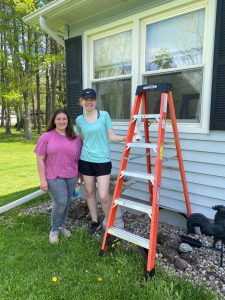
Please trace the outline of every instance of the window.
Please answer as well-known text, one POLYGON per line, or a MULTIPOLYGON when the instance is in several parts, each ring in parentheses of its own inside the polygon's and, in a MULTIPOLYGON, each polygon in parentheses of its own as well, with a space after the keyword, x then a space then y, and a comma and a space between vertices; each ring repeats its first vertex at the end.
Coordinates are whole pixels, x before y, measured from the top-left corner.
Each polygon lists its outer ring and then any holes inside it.
POLYGON ((92 62, 93 66, 92 85, 96 90, 98 98, 98 103, 99 109, 108 111, 112 119, 129 119, 130 115, 131 99, 131 79, 132 65, 131 60, 132 54, 131 47, 132 33, 130 29, 126 31, 120 32, 111 35, 96 39, 93 39, 93 45, 92 43, 93 51, 92 62))
POLYGON ((110 80, 102 82, 94 83, 94 87, 98 96, 98 105, 99 109, 108 111, 112 119, 129 119, 130 115, 131 95, 131 79, 121 79, 119 80, 110 80))
MULTIPOLYGON (((204 17, 205 11, 203 9, 175 17, 146 25, 146 44, 144 74, 144 80, 146 84, 152 83, 165 82, 173 84, 173 94, 176 116, 180 121, 200 123, 200 116, 201 95, 203 76, 203 46, 204 24, 204 17)), ((159 95, 155 93, 148 99, 151 112, 158 113, 159 99, 159 95)))
MULTIPOLYGON (((172 92, 173 94, 174 105, 176 113, 176 118, 181 122, 187 122, 188 119, 190 123, 191 122, 200 122, 200 101, 201 97, 202 77, 202 69, 197 69, 193 70, 186 70, 174 72, 173 73, 150 76, 146 78, 148 84, 156 83, 160 82, 169 83, 174 87, 172 92)), ((148 98, 148 105, 150 113, 159 113, 160 103, 160 92, 152 92, 148 98)), ((169 113, 167 118, 170 118, 169 113)))
POLYGON ((93 41, 93 52, 94 74, 94 79, 109 77, 123 75, 127 74, 131 74, 131 31, 125 31, 127 32, 118 33, 110 36, 93 41))
MULTIPOLYGON (((179 1, 174 0, 162 5, 155 5, 154 7, 98 27, 85 32, 83 54, 85 58, 83 62, 84 75, 83 79, 84 87, 94 87, 97 92, 99 109, 108 111, 114 121, 115 126, 127 126, 135 97, 135 92, 138 85, 162 82, 171 83, 173 87, 173 96, 176 114, 180 132, 207 133, 209 129, 212 72, 213 64, 214 36, 216 13, 216 5, 214 0, 179 1)), ((151 112, 157 113, 159 93, 148 93, 148 100, 151 112)))

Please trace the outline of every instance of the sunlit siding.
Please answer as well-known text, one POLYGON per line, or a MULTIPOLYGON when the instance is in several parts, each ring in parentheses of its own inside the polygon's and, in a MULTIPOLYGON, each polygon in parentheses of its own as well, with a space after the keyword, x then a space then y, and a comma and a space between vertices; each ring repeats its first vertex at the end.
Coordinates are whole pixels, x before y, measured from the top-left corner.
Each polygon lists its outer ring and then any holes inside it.
MULTIPOLYGON (((180 134, 181 147, 191 204, 192 212, 200 212, 211 218, 214 216, 215 211, 210 208, 214 205, 219 204, 225 205, 225 133, 222 131, 212 131, 209 135, 197 134, 180 134)), ((182 186, 178 165, 178 160, 174 160, 164 161, 163 166, 163 172, 161 192, 161 206, 180 212, 186 212, 182 186)), ((141 200, 148 201, 149 198, 147 182, 137 178, 136 184, 124 192, 125 195, 141 200)), ((113 173, 117 173, 120 163, 121 156, 123 149, 123 145, 111 144, 111 153, 113 164, 113 173)), ((140 155, 140 158, 131 159, 128 163, 128 170, 146 171, 145 157, 140 155)), ((170 157, 176 155, 175 146, 165 146, 164 157, 170 157)), ((166 133, 166 142, 173 141, 171 133, 166 133)), ((135 153, 144 154, 144 150, 136 149, 135 153)), ((153 171, 154 174, 154 152, 152 155, 153 171)), ((117 133, 126 134, 126 132, 119 131, 117 133)), ((129 156, 132 158, 132 154, 129 156)))

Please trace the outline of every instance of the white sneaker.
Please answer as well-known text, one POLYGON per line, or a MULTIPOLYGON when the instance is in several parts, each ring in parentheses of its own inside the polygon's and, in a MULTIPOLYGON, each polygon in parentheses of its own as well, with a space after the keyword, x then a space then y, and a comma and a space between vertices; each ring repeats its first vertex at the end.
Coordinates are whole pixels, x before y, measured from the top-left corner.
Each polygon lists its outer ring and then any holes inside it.
POLYGON ((59 232, 57 231, 50 231, 49 237, 49 241, 51 244, 55 244, 59 242, 59 232))
POLYGON ((64 237, 68 237, 67 238, 71 236, 71 234, 70 230, 68 230, 64 225, 61 229, 61 233, 64 237))

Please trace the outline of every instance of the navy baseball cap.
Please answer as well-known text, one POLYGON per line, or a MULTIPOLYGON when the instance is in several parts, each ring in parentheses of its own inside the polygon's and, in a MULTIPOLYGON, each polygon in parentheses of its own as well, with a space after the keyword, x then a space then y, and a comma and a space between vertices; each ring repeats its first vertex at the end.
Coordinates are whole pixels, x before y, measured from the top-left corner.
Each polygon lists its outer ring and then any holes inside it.
POLYGON ((96 99, 96 93, 94 89, 89 88, 82 90, 82 92, 81 97, 85 99, 89 98, 96 99))

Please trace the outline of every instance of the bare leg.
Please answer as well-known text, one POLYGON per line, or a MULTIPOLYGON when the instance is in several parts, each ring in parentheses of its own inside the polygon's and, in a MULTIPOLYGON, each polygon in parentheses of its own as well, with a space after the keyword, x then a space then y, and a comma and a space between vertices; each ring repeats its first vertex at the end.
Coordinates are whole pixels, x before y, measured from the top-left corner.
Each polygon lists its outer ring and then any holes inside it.
POLYGON ((109 212, 111 203, 109 197, 109 189, 110 179, 110 175, 102 175, 104 176, 99 176, 97 177, 98 191, 99 199, 102 205, 102 208, 106 218, 108 217, 109 212))
POLYGON ((96 200, 96 191, 95 178, 96 177, 92 176, 83 175, 83 177, 86 193, 87 202, 91 216, 93 222, 98 222, 98 216, 96 200))

